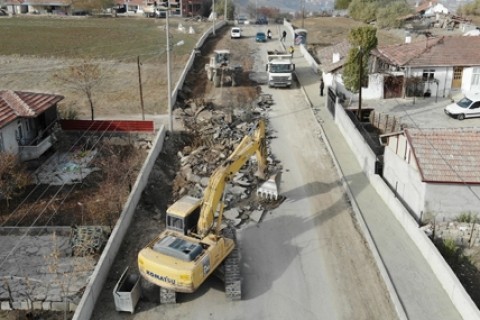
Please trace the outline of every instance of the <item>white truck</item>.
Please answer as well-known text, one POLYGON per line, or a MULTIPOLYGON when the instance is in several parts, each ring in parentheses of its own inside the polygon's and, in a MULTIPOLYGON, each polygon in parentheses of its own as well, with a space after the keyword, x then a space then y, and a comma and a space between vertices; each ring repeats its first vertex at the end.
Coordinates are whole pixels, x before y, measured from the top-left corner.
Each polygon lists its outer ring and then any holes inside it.
POLYGON ((268 73, 268 87, 290 87, 293 82, 293 73, 295 69, 295 65, 292 61, 292 54, 286 52, 272 51, 267 51, 267 61, 266 70, 268 73))

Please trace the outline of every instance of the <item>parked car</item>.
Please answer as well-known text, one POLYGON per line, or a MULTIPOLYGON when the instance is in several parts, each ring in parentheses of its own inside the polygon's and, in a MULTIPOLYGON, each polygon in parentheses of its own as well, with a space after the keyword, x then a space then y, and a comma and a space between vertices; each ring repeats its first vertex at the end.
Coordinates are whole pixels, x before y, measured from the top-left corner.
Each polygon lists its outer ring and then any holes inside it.
POLYGON ((256 35, 256 42, 265 42, 267 41, 267 37, 265 33, 263 32, 257 32, 256 35))
POLYGON ((232 40, 234 38, 241 38, 241 29, 237 27, 233 27, 232 29, 231 27, 231 36, 232 40))
POLYGON ((444 111, 446 114, 459 120, 462 120, 466 118, 476 117, 480 117, 480 93, 475 94, 466 94, 462 99, 455 103, 453 103, 445 107, 444 111))
POLYGON ((120 5, 116 5, 110 9, 112 10, 112 11, 116 13, 126 13, 127 11, 127 9, 126 5, 122 5, 118 4, 120 5))
POLYGON ((248 19, 244 16, 238 16, 237 20, 237 24, 248 24, 248 19))
POLYGON ((267 18, 263 17, 261 17, 257 19, 256 22, 257 25, 267 25, 268 23, 268 22, 267 18))

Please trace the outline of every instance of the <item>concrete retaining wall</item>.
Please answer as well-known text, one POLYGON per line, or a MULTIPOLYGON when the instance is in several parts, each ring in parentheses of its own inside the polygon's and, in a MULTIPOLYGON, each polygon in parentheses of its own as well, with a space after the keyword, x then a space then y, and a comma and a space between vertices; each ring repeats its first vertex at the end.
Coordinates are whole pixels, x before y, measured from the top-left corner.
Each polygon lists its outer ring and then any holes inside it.
POLYGON ((150 152, 139 174, 125 205, 121 215, 116 224, 93 273, 87 286, 80 302, 73 317, 74 320, 87 320, 91 318, 96 302, 102 290, 118 251, 129 226, 142 193, 147 183, 149 175, 160 152, 161 152, 166 131, 163 125, 158 132, 153 143, 153 147, 150 152))
MULTIPOLYGON (((155 161, 162 150, 166 129, 161 127, 153 142, 153 146, 139 174, 126 203, 123 211, 114 229, 93 273, 72 319, 75 320, 87 320, 91 318, 96 302, 102 290, 111 267, 130 224, 137 205, 147 182, 155 161)), ((176 101, 178 92, 183 86, 186 76, 193 65, 196 49, 193 49, 191 55, 173 90, 172 95, 172 101, 176 101)), ((196 43, 196 48, 200 48, 204 44, 206 40, 213 32, 213 25, 202 36, 196 43)), ((227 23, 224 21, 215 24, 215 31, 221 28, 227 23)))
MULTIPOLYGON (((464 319, 480 319, 480 311, 470 297, 458 279, 432 242, 418 226, 416 222, 381 178, 374 173, 376 157, 366 142, 350 119, 341 105, 337 103, 335 107, 335 123, 339 128, 351 149, 353 150, 364 172, 369 179, 372 185, 388 206, 402 226, 417 246, 426 260, 429 264, 437 278, 459 312, 464 319)), ((308 58, 311 54, 301 45, 301 52, 312 67, 313 71, 317 73, 321 71, 313 58, 308 58)), ((365 233, 369 234, 367 225, 360 218, 360 226, 365 233)), ((404 311, 399 309, 398 300, 396 306, 399 317, 404 318, 405 316, 404 311)), ((379 269, 385 279, 385 272, 382 261, 379 266, 379 269)), ((375 249, 373 253, 377 261, 381 262, 381 258, 375 249)), ((367 240, 371 248, 375 247, 373 242, 367 240)), ((386 282, 390 292, 395 289, 390 287, 388 281, 386 282)), ((286 26, 293 30, 292 26, 285 23, 286 26)), ((352 201, 355 212, 356 207, 354 201, 352 201)), ((393 298, 395 300, 395 292, 393 298)))
MULTIPOLYGON (((336 104, 336 122, 350 147, 354 150, 358 160, 372 185, 388 206, 409 236, 416 245, 430 266, 437 278, 459 312, 463 319, 480 319, 480 311, 470 297, 458 279, 432 242, 419 227, 417 223, 391 191, 382 178, 374 174, 371 167, 372 157, 367 150, 364 150, 369 147, 365 141, 362 142, 358 141, 362 138, 340 104, 336 104)), ((375 157, 373 157, 373 164, 374 166, 375 157)))
POLYGON ((346 113, 342 105, 337 103, 335 107, 335 122, 345 138, 349 146, 354 152, 362 168, 363 172, 367 174, 367 176, 374 174, 375 170, 376 155, 371 149, 363 137, 352 122, 349 117, 346 113))

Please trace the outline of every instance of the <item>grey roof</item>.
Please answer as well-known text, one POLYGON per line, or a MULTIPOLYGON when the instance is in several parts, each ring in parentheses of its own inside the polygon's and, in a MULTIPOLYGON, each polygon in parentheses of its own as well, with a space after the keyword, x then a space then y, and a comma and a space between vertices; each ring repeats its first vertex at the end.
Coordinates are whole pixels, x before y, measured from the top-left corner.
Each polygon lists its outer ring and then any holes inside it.
POLYGON ((413 42, 380 47, 372 50, 372 54, 393 65, 400 66, 414 66, 418 67, 431 66, 476 66, 480 65, 480 37, 451 36, 447 37, 442 37, 426 38, 420 41, 413 42))
POLYGON ((351 46, 347 39, 341 42, 332 46, 327 47, 323 48, 318 51, 317 55, 320 61, 322 72, 329 73, 338 69, 342 67, 346 62, 347 56, 351 46), (333 54, 338 53, 340 57, 340 61, 333 63, 333 54))
POLYGON ((417 129, 409 128, 405 130, 405 135, 413 151, 414 156, 422 178, 423 182, 480 184, 480 129, 474 128, 452 128, 430 129, 417 129))

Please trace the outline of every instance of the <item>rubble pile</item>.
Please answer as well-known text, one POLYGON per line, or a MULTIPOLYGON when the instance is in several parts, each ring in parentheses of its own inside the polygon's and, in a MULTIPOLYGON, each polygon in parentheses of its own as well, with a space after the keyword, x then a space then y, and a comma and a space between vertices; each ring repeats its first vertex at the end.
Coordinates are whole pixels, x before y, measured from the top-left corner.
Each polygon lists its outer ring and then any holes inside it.
MULTIPOLYGON (((194 140, 193 144, 186 147, 176 155, 180 158, 181 167, 175 179, 173 188, 174 198, 177 199, 187 194, 199 198, 203 197, 203 192, 207 186, 211 175, 230 155, 245 136, 253 133, 257 127, 257 121, 261 118, 266 119, 266 113, 273 102, 270 95, 262 95, 253 105, 243 110, 219 108, 211 102, 199 101, 191 101, 181 108, 175 110, 176 118, 182 120, 185 130, 192 133, 194 140)), ((227 186, 225 192, 225 202, 224 221, 228 224, 238 227, 247 221, 260 222, 266 210, 265 202, 258 198, 255 192, 260 182, 255 175, 257 169, 254 155, 233 178, 227 186)), ((279 172, 280 164, 270 153, 268 142, 270 136, 267 124, 267 149, 269 153, 267 175, 279 172)))

